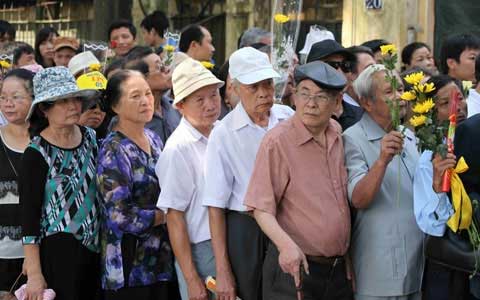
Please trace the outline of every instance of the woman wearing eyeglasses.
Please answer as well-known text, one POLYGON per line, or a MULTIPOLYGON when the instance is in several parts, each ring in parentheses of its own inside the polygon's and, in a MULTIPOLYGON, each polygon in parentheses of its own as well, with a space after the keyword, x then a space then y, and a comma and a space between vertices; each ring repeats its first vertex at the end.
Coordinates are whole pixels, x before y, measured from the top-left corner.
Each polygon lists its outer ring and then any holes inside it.
POLYGON ((33 73, 23 69, 17 69, 9 72, 5 76, 0 96, 0 110, 7 120, 8 124, 0 128, 0 173, 0 275, 0 299, 3 291, 8 291, 22 270, 24 253, 21 238, 21 212, 17 182, 21 158, 25 149, 29 143, 28 124, 25 120, 32 101, 33 90, 32 85, 33 73))

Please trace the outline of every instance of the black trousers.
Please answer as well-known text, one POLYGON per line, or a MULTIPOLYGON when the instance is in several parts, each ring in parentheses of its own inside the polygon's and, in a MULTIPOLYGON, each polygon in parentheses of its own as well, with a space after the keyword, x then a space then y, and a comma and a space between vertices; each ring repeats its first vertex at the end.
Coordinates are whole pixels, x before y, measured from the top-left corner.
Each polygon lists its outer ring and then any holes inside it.
POLYGON ((80 243, 72 234, 64 233, 57 233, 42 240, 40 246, 40 256, 43 275, 49 288, 54 290, 56 294, 56 300, 70 300, 99 299, 100 293, 100 264, 99 255, 89 250, 80 243))
POLYGON ((428 300, 466 300, 475 299, 469 292, 469 274, 459 271, 451 269, 431 261, 432 260, 426 259, 426 266, 424 274, 423 287, 424 290, 423 299, 428 300))
MULTIPOLYGON (((325 265, 310 261, 308 261, 310 275, 303 273, 303 291, 305 300, 353 300, 353 295, 351 283, 347 278, 345 262, 342 260, 334 266, 325 265)), ((268 251, 265 260, 263 271, 263 277, 264 281, 263 290, 263 296, 264 300, 296 300, 297 296, 296 289, 293 277, 289 273, 284 273, 279 265, 278 260, 279 252, 273 244, 269 244, 268 251)))
POLYGON ((149 286, 132 287, 122 288, 116 291, 104 291, 104 296, 103 300, 170 300, 169 293, 169 287, 168 282, 158 282, 149 286))
POLYGON ((227 242, 228 252, 232 269, 236 282, 237 296, 244 300, 258 300, 262 299, 262 271, 268 240, 256 222, 255 219, 247 215, 233 211, 228 211, 226 216, 227 228, 227 242))

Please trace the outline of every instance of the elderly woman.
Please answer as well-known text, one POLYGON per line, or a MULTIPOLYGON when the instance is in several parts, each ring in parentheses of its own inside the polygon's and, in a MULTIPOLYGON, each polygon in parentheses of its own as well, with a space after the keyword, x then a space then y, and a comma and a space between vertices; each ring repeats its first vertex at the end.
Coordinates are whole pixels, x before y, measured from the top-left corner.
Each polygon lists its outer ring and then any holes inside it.
POLYGON ((433 54, 430 48, 427 44, 420 42, 413 42, 404 47, 401 54, 402 63, 405 70, 408 70, 417 67, 421 68, 433 74, 438 74, 438 71, 435 65, 433 54))
POLYGON ((168 284, 173 269, 172 260, 172 252, 168 241, 164 213, 155 207, 160 191, 157 177, 155 173, 155 166, 161 152, 162 143, 157 135, 145 128, 145 124, 151 120, 154 112, 154 98, 147 82, 141 73, 130 70, 123 70, 112 76, 108 82, 106 92, 106 106, 118 116, 118 121, 114 126, 112 131, 103 142, 99 153, 97 175, 98 187, 102 205, 101 262, 102 284, 105 299, 168 299, 168 284))
POLYGON ((58 299, 95 299, 99 284, 98 228, 99 230, 95 177, 97 146, 94 130, 76 125, 81 113, 81 101, 77 98, 92 96, 94 90, 79 90, 71 73, 64 67, 53 67, 41 71, 35 75, 33 82, 35 99, 29 112, 31 141, 23 156, 19 182, 20 186, 20 201, 22 205, 22 231, 25 256, 24 271, 28 278, 27 285, 27 299, 42 299, 45 287, 55 290, 58 299))
POLYGON ((8 121, 8 125, 0 127, 0 166, 0 209, 0 274, 0 292, 9 290, 18 275, 22 272, 23 250, 21 239, 21 208, 19 204, 19 194, 17 184, 18 176, 21 166, 21 157, 30 140, 28 132, 28 124, 25 120, 32 102, 33 89, 32 82, 34 74, 29 71, 21 69, 16 69, 6 74, 0 96, 0 110, 8 121))

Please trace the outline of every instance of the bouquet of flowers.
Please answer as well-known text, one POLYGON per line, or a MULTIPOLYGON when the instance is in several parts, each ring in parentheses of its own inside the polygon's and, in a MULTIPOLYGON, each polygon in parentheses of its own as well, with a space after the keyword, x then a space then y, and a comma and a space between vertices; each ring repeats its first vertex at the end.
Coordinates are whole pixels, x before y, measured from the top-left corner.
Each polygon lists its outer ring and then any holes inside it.
POLYGON ((449 126, 449 121, 438 121, 433 98, 426 96, 436 89, 433 83, 423 83, 425 75, 422 71, 405 76, 404 80, 413 86, 412 90, 403 92, 401 98, 406 101, 412 101, 412 110, 414 114, 410 119, 409 122, 415 129, 416 134, 420 151, 430 150, 435 153, 438 153, 445 157, 447 153, 447 147, 444 142, 449 126))
POLYGON ((271 59, 274 69, 279 73, 281 77, 275 80, 275 98, 279 101, 282 97, 288 82, 288 76, 294 66, 293 67, 293 62, 298 35, 300 22, 300 16, 302 8, 302 0, 276 0, 273 12, 273 16, 271 24, 271 30, 273 34, 272 41, 272 48, 271 59))

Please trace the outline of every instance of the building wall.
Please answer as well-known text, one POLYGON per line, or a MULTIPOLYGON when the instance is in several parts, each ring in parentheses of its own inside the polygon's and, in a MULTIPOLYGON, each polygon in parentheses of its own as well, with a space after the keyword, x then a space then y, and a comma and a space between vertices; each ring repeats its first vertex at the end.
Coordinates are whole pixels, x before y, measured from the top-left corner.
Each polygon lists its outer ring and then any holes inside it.
POLYGON ((417 41, 421 41, 433 46, 434 0, 383 0, 383 8, 378 10, 366 9, 364 0, 344 0, 343 13, 342 44, 346 46, 358 45, 368 40, 382 38, 387 40, 395 44, 400 49, 410 42, 417 41))

